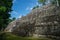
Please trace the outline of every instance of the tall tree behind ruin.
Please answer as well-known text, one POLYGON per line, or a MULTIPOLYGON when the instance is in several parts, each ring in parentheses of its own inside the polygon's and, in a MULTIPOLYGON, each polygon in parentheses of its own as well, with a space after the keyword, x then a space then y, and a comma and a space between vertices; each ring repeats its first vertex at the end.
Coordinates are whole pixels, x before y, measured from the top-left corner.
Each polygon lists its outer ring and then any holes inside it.
POLYGON ((4 27, 5 29, 7 25, 9 20, 10 15, 9 12, 13 11, 11 9, 12 5, 12 1, 14 0, 0 0, 0 30, 4 29, 4 27))

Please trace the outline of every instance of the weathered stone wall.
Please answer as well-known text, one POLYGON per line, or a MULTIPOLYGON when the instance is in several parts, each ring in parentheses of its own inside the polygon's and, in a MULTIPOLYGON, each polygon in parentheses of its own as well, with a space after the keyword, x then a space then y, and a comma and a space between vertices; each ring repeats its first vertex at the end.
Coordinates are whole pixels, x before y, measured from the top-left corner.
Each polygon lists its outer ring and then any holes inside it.
MULTIPOLYGON (((16 20, 15 22, 17 23, 14 25, 17 25, 13 28, 12 29, 12 32, 19 35, 20 34, 21 36, 20 32, 21 33, 28 36, 29 35, 37 34, 40 35, 48 35, 46 34, 51 35, 55 33, 55 35, 57 31, 60 32, 58 31, 60 28, 60 13, 59 15, 60 11, 60 6, 59 8, 54 5, 47 5, 41 8, 37 8, 33 10, 31 11, 33 12, 31 12, 25 16, 21 18, 16 20)), ((12 26, 7 26, 9 27, 14 27, 12 26)), ((12 25, 14 24, 13 22, 12 25)), ((11 25, 10 23, 9 25, 11 25)), ((8 31, 8 28, 7 29, 8 31)), ((11 29, 11 28, 10 28, 10 29, 11 29)))

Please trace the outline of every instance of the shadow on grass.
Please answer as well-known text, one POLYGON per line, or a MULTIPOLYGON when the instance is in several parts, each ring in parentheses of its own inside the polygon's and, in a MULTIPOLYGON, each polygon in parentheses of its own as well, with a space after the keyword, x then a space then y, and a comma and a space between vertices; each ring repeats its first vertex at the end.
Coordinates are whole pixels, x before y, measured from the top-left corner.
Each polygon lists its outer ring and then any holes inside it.
POLYGON ((10 33, 1 33, 0 36, 0 40, 53 40, 49 38, 40 38, 28 37, 22 37, 14 35, 10 33))
POLYGON ((5 33, 0 33, 0 40, 6 40, 6 36, 5 33))

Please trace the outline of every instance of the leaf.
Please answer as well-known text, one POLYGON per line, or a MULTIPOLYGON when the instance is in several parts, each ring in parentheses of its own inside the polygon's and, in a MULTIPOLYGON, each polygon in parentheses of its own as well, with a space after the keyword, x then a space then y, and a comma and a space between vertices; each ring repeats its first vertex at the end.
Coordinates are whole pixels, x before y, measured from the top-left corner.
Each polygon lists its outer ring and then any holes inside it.
POLYGON ((6 7, 2 6, 0 7, 0 11, 6 12, 4 11, 6 11, 6 7))

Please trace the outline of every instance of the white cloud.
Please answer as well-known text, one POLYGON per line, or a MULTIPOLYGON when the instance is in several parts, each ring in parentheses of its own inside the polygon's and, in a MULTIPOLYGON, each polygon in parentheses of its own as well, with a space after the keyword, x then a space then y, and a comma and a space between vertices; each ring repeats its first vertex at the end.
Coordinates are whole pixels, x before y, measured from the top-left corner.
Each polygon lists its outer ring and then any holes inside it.
POLYGON ((22 16, 21 15, 17 18, 21 18, 22 16))
POLYGON ((19 17, 17 16, 19 13, 15 11, 12 11, 11 14, 11 18, 15 17, 15 18, 19 17))
POLYGON ((17 2, 15 1, 17 0, 13 0, 13 3, 17 2))
POLYGON ((33 8, 30 8, 31 11, 33 8))
POLYGON ((36 1, 36 5, 39 5, 38 1, 37 3, 36 1))
POLYGON ((18 14, 18 12, 14 11, 12 11, 13 13, 18 14))
POLYGON ((27 7, 26 10, 32 10, 34 8, 30 7, 27 7))
POLYGON ((40 4, 37 2, 36 1, 36 5, 41 6, 43 5, 41 4, 40 4))

